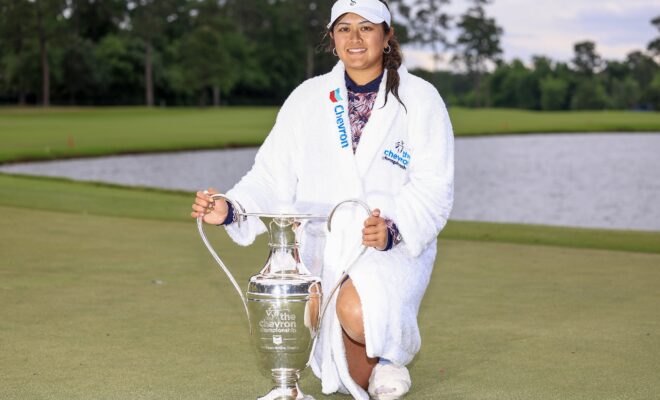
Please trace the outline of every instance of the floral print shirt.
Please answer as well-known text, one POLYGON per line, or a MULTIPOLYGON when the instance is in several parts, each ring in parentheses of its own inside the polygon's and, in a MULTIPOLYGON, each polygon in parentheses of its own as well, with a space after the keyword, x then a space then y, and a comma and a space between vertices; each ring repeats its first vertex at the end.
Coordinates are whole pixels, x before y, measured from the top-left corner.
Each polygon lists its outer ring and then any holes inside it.
MULTIPOLYGON (((378 92, 379 87, 383 77, 382 72, 381 75, 372 81, 362 86, 358 85, 345 73, 345 79, 348 95, 348 105, 349 115, 352 137, 352 147, 354 155, 358 145, 364 128, 370 117, 378 92)), ((395 223, 389 219, 385 219, 388 229, 388 242, 384 251, 388 250, 401 241, 398 229, 395 223)))

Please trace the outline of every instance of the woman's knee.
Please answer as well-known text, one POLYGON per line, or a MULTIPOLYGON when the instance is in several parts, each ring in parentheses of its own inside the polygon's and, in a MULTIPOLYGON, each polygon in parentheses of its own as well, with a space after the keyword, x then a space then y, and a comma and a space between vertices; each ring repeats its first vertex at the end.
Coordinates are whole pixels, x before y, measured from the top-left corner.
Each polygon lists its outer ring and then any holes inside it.
POLYGON ((338 317, 343 329, 351 339, 362 344, 365 344, 364 331, 364 326, 362 310, 360 298, 351 280, 349 278, 341 287, 338 295, 336 308, 338 317))

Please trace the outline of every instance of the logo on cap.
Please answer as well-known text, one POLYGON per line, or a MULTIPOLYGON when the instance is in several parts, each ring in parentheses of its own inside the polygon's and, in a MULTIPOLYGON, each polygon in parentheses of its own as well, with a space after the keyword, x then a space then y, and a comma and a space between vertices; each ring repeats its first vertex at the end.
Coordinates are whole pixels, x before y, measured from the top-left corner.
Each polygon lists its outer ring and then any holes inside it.
POLYGON ((350 0, 350 6, 355 6, 356 4, 356 0, 350 0))

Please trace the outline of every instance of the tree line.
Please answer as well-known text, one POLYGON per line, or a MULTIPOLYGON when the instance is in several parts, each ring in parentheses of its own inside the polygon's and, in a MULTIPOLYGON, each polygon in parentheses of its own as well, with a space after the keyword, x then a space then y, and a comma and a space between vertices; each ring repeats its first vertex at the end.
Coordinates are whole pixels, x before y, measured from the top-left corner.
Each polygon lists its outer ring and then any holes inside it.
MULTIPOLYGON (((326 0, 0 0, 0 104, 140 105, 279 104, 303 79, 328 71, 337 60, 331 53, 330 40, 324 33, 332 2, 326 0)), ((389 0, 400 42, 430 48, 437 63, 449 51, 459 72, 412 71, 432 82, 450 105, 526 108, 544 110, 582 109, 660 109, 660 37, 649 43, 647 49, 631 52, 624 61, 604 60, 598 55, 595 42, 575 43, 575 56, 571 63, 556 62, 538 55, 529 66, 519 60, 503 62, 500 40, 503 30, 484 8, 493 0, 471 0, 469 9, 456 17, 445 12, 450 0, 389 0), (453 42, 448 40, 447 31, 456 28, 459 34, 453 42)), ((659 16, 651 22, 660 30, 659 16)))

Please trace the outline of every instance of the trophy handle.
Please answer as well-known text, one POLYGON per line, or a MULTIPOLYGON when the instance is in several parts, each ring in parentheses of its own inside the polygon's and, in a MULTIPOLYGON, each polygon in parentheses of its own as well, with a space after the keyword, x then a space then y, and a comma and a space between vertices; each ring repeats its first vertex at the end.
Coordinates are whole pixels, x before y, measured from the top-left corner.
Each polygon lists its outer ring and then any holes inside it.
MULTIPOLYGON (((359 251, 347 264, 341 276, 329 294, 326 298, 326 301, 320 316, 320 320, 322 321, 328 306, 332 298, 345 279, 349 276, 348 272, 355 263, 366 251, 368 247, 361 245, 359 251)), ((367 213, 367 217, 371 216, 372 211, 368 205, 364 201, 357 199, 349 199, 341 202, 336 205, 331 212, 328 217, 327 227, 329 232, 331 232, 332 222, 333 216, 337 209, 346 204, 350 204, 351 203, 360 205, 367 213)))
POLYGON ((354 203, 359 205, 366 211, 368 216, 370 216, 372 212, 369 206, 364 201, 357 199, 349 199, 341 202, 336 205, 332 210, 328 217, 327 224, 327 228, 329 232, 331 232, 332 222, 332 218, 337 209, 338 209, 345 204, 354 203))
MULTIPOLYGON (((315 338, 307 365, 309 366, 311 363, 321 330, 321 326, 324 316, 333 297, 343 282, 349 275, 349 271, 355 263, 366 251, 367 247, 361 244, 360 249, 354 257, 347 263, 345 268, 335 285, 326 298, 319 317, 319 327, 315 338)), ((348 199, 337 204, 332 210, 328 217, 327 226, 328 231, 331 232, 332 225, 332 221, 335 211, 345 204, 351 203, 360 205, 367 212, 367 217, 371 216, 372 211, 368 205, 364 201, 357 199, 348 199)))
MULTIPOLYGON (((240 297, 244 307, 248 321, 250 332, 251 335, 252 331, 251 322, 246 299, 237 282, 227 267, 217 254, 205 235, 203 227, 203 217, 197 217, 197 225, 199 233, 205 245, 217 263, 225 273, 233 285, 240 297)), ((212 194, 211 199, 222 198, 232 204, 235 213, 244 214, 245 212, 240 204, 234 201, 223 194, 212 194)), ((239 218, 238 222, 240 225, 241 218, 239 218)))

